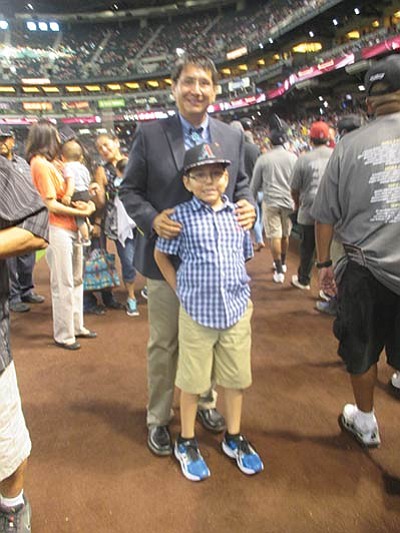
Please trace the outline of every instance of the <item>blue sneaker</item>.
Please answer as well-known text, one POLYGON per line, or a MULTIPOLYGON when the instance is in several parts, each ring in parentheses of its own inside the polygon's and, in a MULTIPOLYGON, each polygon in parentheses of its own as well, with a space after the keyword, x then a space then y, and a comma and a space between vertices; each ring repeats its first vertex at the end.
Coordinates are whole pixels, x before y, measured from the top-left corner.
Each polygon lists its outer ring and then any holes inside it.
POLYGON ((174 451, 175 456, 180 463, 183 475, 188 479, 192 481, 201 481, 211 476, 210 471, 199 450, 196 439, 188 439, 188 440, 181 442, 176 441, 174 451))
POLYGON ((138 316, 139 314, 138 308, 137 307, 137 303, 136 299, 129 298, 127 299, 126 308, 126 312, 128 316, 138 316))
POLYGON ((221 444, 223 452, 229 457, 236 460, 237 465, 242 472, 248 475, 252 475, 261 472, 264 468, 263 462, 257 452, 242 434, 237 437, 229 439, 225 437, 221 444))

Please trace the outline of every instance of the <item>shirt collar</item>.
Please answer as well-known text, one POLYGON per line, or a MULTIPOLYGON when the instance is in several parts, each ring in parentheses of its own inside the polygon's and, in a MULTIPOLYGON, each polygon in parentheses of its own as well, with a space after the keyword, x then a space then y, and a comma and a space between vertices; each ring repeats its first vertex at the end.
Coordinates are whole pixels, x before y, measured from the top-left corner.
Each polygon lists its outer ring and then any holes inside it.
POLYGON ((179 118, 182 126, 184 135, 190 135, 190 130, 194 129, 198 129, 202 127, 204 132, 208 130, 209 124, 209 118, 208 113, 206 116, 203 122, 196 128, 180 114, 178 113, 179 118))
MULTIPOLYGON (((194 195, 191 200, 190 204, 193 211, 198 211, 204 209, 212 210, 210 206, 196 197, 194 195)), ((224 194, 223 193, 222 198, 224 205, 220 211, 227 210, 234 211, 235 209, 235 205, 231 202, 229 201, 228 197, 224 194)))

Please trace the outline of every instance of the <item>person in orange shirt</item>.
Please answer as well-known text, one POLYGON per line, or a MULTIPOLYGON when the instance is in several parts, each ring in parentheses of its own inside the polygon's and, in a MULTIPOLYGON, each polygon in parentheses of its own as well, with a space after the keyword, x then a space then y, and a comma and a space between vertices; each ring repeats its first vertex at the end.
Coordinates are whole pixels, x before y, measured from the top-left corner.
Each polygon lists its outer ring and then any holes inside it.
POLYGON ((65 206, 59 200, 64 196, 66 185, 61 172, 62 164, 58 159, 60 150, 60 139, 56 128, 49 121, 41 120, 32 126, 29 132, 26 148, 27 159, 30 164, 33 182, 49 211, 49 245, 46 255, 50 270, 50 279, 52 300, 53 322, 53 333, 55 344, 60 347, 70 350, 76 350, 81 347, 76 338, 94 338, 98 335, 84 327, 83 320, 83 268, 82 247, 79 243, 75 217, 88 217, 96 210, 93 202, 73 202, 73 206, 65 206))

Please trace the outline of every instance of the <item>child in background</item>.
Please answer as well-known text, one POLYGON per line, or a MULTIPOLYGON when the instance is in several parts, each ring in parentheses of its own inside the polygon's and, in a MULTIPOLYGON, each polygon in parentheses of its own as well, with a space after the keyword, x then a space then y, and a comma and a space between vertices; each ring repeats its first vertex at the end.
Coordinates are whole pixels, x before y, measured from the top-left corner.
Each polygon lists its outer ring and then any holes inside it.
POLYGON ((243 392, 251 383, 251 326, 252 304, 250 298, 249 278, 245 268, 245 261, 253 256, 252 244, 249 232, 240 227, 235 214, 235 207, 224 194, 229 178, 226 168, 231 162, 224 158, 217 143, 197 145, 185 153, 183 182, 187 190, 193 193, 193 199, 177 206, 171 218, 183 226, 178 237, 171 239, 158 238, 155 250, 155 259, 165 279, 176 292, 181 305, 179 317, 179 354, 176 385, 180 390, 181 432, 175 444, 174 453, 186 478, 193 481, 200 481, 210 476, 210 472, 199 450, 195 434, 195 422, 199 395, 210 388, 212 379, 224 389, 227 429, 222 444, 222 453, 235 460, 241 472, 250 475, 263 471, 263 464, 256 450, 240 432, 243 392), (179 256, 181 263, 176 273, 170 256, 179 256))
MULTIPOLYGON (((78 142, 71 140, 62 146, 63 175, 66 182, 66 190, 64 195, 61 200, 63 204, 68 206, 75 201, 81 201, 88 202, 91 198, 89 191, 89 187, 91 180, 90 174, 87 168, 82 164, 83 156, 82 147, 78 142)), ((87 247, 91 245, 90 235, 91 229, 91 225, 88 218, 76 217, 77 226, 81 237, 80 241, 82 245, 87 247)))

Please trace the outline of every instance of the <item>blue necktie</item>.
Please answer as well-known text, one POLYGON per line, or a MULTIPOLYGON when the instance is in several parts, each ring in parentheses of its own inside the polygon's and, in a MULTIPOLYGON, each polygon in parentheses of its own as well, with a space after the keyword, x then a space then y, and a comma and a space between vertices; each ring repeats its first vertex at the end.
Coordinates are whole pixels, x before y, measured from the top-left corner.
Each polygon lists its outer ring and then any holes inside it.
POLYGON ((204 140, 202 136, 204 129, 205 128, 201 127, 196 129, 194 128, 190 128, 189 133, 191 146, 193 147, 197 145, 202 143, 204 140))

